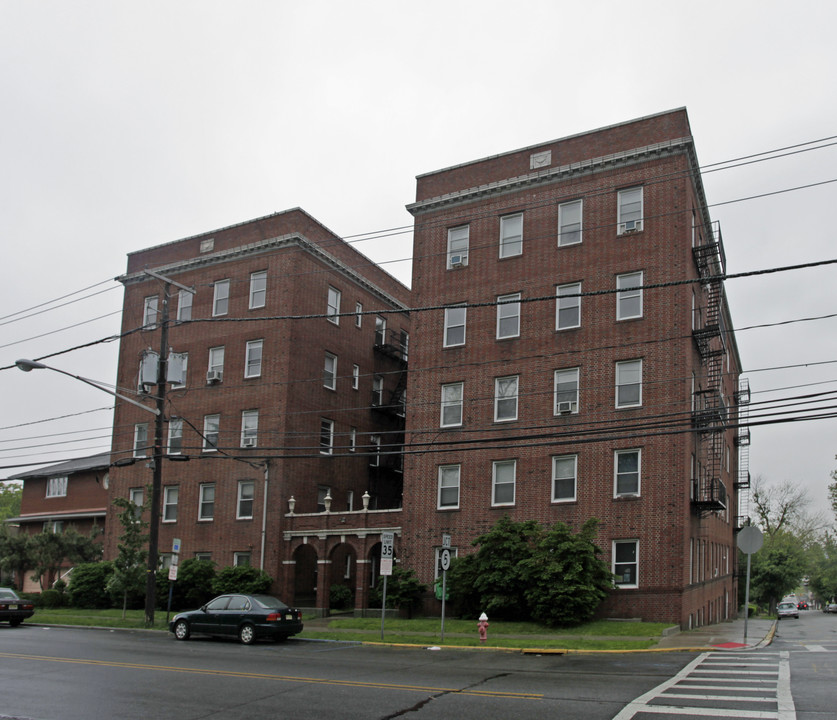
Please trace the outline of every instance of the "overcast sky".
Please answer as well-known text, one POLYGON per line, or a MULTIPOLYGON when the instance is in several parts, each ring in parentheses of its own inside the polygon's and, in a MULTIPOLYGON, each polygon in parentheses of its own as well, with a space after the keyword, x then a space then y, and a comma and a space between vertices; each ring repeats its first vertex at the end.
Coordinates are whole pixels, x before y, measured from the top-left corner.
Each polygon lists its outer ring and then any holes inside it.
MULTIPOLYGON (((39 358, 118 333, 122 286, 111 280, 125 271, 126 253, 299 206, 343 238, 410 225, 417 174, 682 106, 686 106, 702 166, 837 136, 837 95, 835 88, 837 5, 819 2, 585 2, 423 1, 172 2, 0 0, 0 243, 0 478, 46 463, 110 449, 109 396, 47 370, 26 375, 11 366, 18 357, 39 358)), ((837 265, 728 280, 727 290, 742 360, 752 391, 751 418, 772 419, 828 414, 837 388, 837 265), (785 398, 828 392, 821 403, 785 398)), ((833 210, 837 203, 837 150, 828 140, 787 156, 704 174, 711 215, 721 224, 730 274, 837 259, 833 210)), ((837 419, 801 420, 752 428, 750 472, 773 482, 794 480, 808 489, 816 508, 825 509, 829 474, 837 465, 837 419)), ((45 361, 72 373, 110 383, 116 378, 116 341, 70 352, 45 361)), ((412 234, 407 231, 357 246, 409 286, 412 234)))

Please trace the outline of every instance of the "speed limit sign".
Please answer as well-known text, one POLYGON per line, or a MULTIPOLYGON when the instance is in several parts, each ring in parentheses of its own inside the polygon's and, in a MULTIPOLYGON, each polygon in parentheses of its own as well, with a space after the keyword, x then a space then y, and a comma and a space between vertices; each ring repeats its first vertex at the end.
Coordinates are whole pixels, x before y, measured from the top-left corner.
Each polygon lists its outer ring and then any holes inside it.
POLYGON ((385 532, 381 532, 381 554, 380 575, 391 575, 392 571, 394 554, 394 532, 385 532))
POLYGON ((447 548, 443 548, 440 553, 440 564, 443 571, 447 571, 450 567, 451 559, 451 551, 447 548))

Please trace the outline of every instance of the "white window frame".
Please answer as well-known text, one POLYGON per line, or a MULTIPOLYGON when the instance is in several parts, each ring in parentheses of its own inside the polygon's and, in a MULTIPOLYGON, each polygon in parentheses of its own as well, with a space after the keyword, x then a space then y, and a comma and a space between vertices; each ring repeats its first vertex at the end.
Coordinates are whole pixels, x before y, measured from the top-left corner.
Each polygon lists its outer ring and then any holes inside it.
POLYGON ((554 402, 553 411, 556 416, 567 414, 564 410, 564 403, 570 403, 570 409, 569 414, 577 414, 579 410, 580 367, 559 369, 554 372, 554 402), (574 391, 566 389, 559 389, 559 386, 575 385, 574 391))
POLYGON ((230 287, 230 279, 225 279, 214 282, 213 305, 213 317, 227 315, 229 311, 230 287))
POLYGON ((263 349, 264 339, 247 341, 246 345, 245 362, 245 378, 253 378, 261 376, 263 356, 263 349))
POLYGON ((504 258, 522 255, 523 231, 523 212, 500 217, 500 228, 499 257, 504 258))
POLYGON ((638 407, 642 406, 642 381, 643 363, 642 359, 633 359, 635 360, 620 361, 615 364, 615 403, 617 408, 638 407), (636 402, 623 402, 621 396, 621 391, 632 387, 637 385, 638 391, 638 398, 636 402), (631 376, 638 376, 637 380, 631 376))
POLYGON ((259 410, 247 410, 242 411, 240 447, 257 447, 258 443, 259 410), (252 444, 246 444, 246 440, 253 440, 252 444))
POLYGON ((617 321, 639 318, 643 317, 643 271, 617 275, 616 282, 617 289, 616 316, 617 321), (633 305, 639 305, 635 310, 631 309, 633 305))
POLYGON ((614 576, 614 582, 617 587, 626 588, 635 588, 639 587, 639 577, 638 572, 640 557, 638 539, 619 539, 612 541, 612 550, 611 554, 612 562, 612 572, 614 576), (633 545, 633 560, 617 562, 617 545, 633 545), (624 569, 621 573, 617 573, 617 565, 623 568, 633 566, 633 581, 624 581, 624 569))
POLYGON ((179 493, 179 486, 175 485, 173 486, 167 486, 163 488, 163 510, 161 514, 161 523, 173 523, 177 522, 179 493))
POLYGON ((613 489, 614 497, 637 496, 641 495, 642 457, 641 449, 637 448, 632 448, 628 449, 614 450, 613 477, 613 489), (628 473, 624 471, 620 474, 620 457, 636 456, 636 476, 635 489, 627 490, 623 488, 620 492, 619 483, 623 476, 628 474, 633 475, 633 472, 628 473))
POLYGON ((469 225, 462 225, 448 229, 447 249, 446 260, 446 266, 448 270, 461 266, 468 266, 469 240, 469 225), (460 259, 460 263, 453 263, 452 259, 456 257, 460 259))
POLYGON ((463 422, 464 388, 464 382, 456 382, 454 383, 448 383, 441 386, 441 399, 440 422, 440 427, 457 427, 462 426, 463 422), (450 417, 453 413, 454 417, 450 417))
POLYGON ((177 321, 187 321, 192 319, 192 315, 193 299, 194 293, 186 290, 180 290, 178 294, 178 305, 176 317, 177 321))
POLYGON ((220 414, 209 414, 204 417, 202 450, 205 452, 217 452, 220 439, 220 414), (215 439, 214 445, 211 439, 213 435, 215 439))
POLYGON ((252 563, 252 553, 248 551, 238 551, 233 553, 233 565, 237 567, 241 566, 244 567, 250 567, 252 563))
POLYGON ((329 285, 327 296, 327 320, 336 325, 340 325, 340 317, 341 291, 329 285))
POLYGON ((496 339, 506 339, 520 336, 521 314, 521 293, 514 293, 508 295, 498 296, 497 300, 496 335, 496 339))
POLYGON ((492 507, 503 506, 511 506, 515 504, 516 488, 516 460, 503 460, 501 461, 493 461, 492 466, 492 490, 491 503, 492 507), (511 492, 512 496, 511 500, 497 501, 497 489, 509 485, 511 486, 511 492), (498 470, 502 468, 511 468, 512 478, 501 483, 498 483, 498 470))
POLYGON ((134 504, 135 508, 134 517, 134 521, 140 521, 144 505, 144 488, 129 488, 128 495, 128 501, 134 504))
POLYGON ((552 502, 556 503, 573 502, 577 500, 578 468, 578 456, 575 454, 555 456, 552 457, 552 502), (572 492, 571 496, 559 496, 557 489, 558 482, 572 480, 572 492), (567 471, 568 469, 572 471, 568 475, 567 471))
POLYGON ((215 347, 209 348, 208 371, 214 371, 219 373, 223 378, 224 366, 225 346, 219 346, 215 347))
POLYGON ((323 386, 330 390, 336 390, 337 372, 337 365, 338 359, 336 355, 326 352, 324 357, 323 380, 323 386))
POLYGON ((359 390, 359 380, 360 370, 359 365, 353 363, 352 372, 352 377, 351 386, 353 390, 359 390))
POLYGON ((444 318, 443 347, 457 347, 465 345, 466 338, 467 308, 464 304, 444 308, 444 318), (458 333, 458 328, 461 328, 461 340, 459 340, 458 333), (455 330, 457 334, 452 338, 455 330))
POLYGON ((327 418, 321 418, 320 423, 319 446, 320 454, 331 455, 333 451, 334 441, 334 421, 327 418))
POLYGON ((377 374, 373 376, 372 387, 372 407, 380 407, 384 405, 384 377, 377 374))
POLYGON ((168 420, 168 430, 167 451, 169 455, 178 455, 182 454, 183 444, 183 418, 173 417, 168 420))
POLYGON ((460 505, 461 471, 461 465, 457 464, 441 465, 438 470, 437 510, 450 510, 459 509, 460 505))
POLYGON ((199 487, 199 497, 198 522, 209 522, 214 520, 214 515, 216 492, 216 487, 215 483, 202 483, 199 487))
POLYGON ((357 427, 351 427, 349 437, 349 452, 356 452, 357 444, 357 427))
POLYGON ((133 457, 137 458, 148 457, 149 441, 149 434, 148 436, 149 427, 148 423, 136 423, 134 426, 134 434, 133 457))
POLYGON ((385 317, 380 315, 376 315, 375 320, 375 330, 374 345, 379 347, 386 344, 386 339, 387 321, 385 317))
POLYGON ((561 285, 556 287, 556 330, 566 330, 581 327, 581 282, 561 285), (565 319, 570 312, 574 312, 575 318, 574 322, 562 322, 562 311, 565 319))
POLYGON ((250 278, 249 305, 249 309, 263 308, 266 304, 267 276, 267 271, 259 271, 251 273, 250 278))
POLYGON ((583 239, 583 201, 580 199, 559 204, 558 209, 558 246, 562 247, 580 244, 583 239), (577 209, 577 221, 572 215, 576 207, 577 209))
POLYGON ((355 320, 355 325, 358 329, 362 327, 363 307, 362 303, 356 301, 355 320))
POLYGON ((644 194, 642 186, 637 186, 617 191, 617 234, 622 235, 632 232, 637 232, 642 230, 644 225, 644 194), (638 204, 638 210, 632 207, 638 204), (638 192, 638 199, 635 198, 638 192))
POLYGON ((373 434, 370 436, 369 457, 369 465, 373 467, 379 467, 381 464, 381 436, 377 434, 373 434))
POLYGON ((46 498, 63 497, 67 496, 68 476, 57 476, 48 478, 46 486, 46 498))
POLYGON ((143 309, 143 320, 142 327, 145 329, 154 329, 157 325, 157 318, 159 306, 159 297, 156 295, 144 298, 143 309))
POLYGON ((188 365, 189 353, 187 352, 177 353, 181 357, 182 369, 182 376, 183 382, 171 381, 171 388, 176 389, 185 388, 188 374, 188 365))
POLYGON ((519 404, 519 375, 495 378, 494 407, 494 422, 509 422, 518 420, 519 404), (507 412, 506 407, 513 407, 513 413, 507 412), (513 390, 513 394, 509 394, 509 390, 513 390))

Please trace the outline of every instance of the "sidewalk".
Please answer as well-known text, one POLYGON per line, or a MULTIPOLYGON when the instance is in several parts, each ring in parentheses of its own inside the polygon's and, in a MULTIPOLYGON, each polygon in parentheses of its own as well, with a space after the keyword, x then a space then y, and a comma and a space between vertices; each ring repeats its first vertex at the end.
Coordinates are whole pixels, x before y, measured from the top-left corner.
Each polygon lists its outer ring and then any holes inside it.
POLYGON ((656 648, 661 649, 693 649, 700 648, 723 649, 751 649, 769 644, 772 639, 775 628, 776 620, 752 618, 747 620, 747 638, 744 637, 745 625, 744 617, 736 619, 691 630, 676 632, 662 638, 656 648))

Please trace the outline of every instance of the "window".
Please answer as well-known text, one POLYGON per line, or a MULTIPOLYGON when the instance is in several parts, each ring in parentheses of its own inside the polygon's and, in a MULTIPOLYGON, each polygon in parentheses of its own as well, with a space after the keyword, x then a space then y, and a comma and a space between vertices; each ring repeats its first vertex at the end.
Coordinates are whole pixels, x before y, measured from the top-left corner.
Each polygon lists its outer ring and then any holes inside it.
POLYGON ((438 509, 455 509, 459 507, 460 475, 461 470, 460 465, 452 465, 442 466, 439 468, 438 483, 438 509))
POLYGON ((348 490, 346 496, 346 509, 349 513, 353 511, 353 507, 354 491, 352 490, 348 490))
POLYGON ((576 244, 582 242, 582 200, 574 201, 560 204, 558 210, 558 246, 564 246, 576 244))
POLYGON ((43 524, 43 532, 49 532, 55 534, 60 534, 63 532, 64 522, 59 520, 57 521, 45 521, 43 524))
POLYGON ((382 346, 386 344, 386 329, 387 325, 386 318, 380 316, 376 316, 375 321, 375 335, 374 342, 375 346, 382 346))
POLYGON ((213 316, 227 315, 229 308, 229 297, 230 281, 227 279, 215 282, 214 287, 213 310, 213 316))
POLYGON ((340 317, 339 318, 341 297, 341 292, 333 287, 328 287, 327 304, 327 319, 334 324, 339 325, 340 317))
POLYGON ((195 552, 194 555, 195 560, 199 561, 212 562, 212 552, 195 552))
POLYGON ((359 328, 362 326, 362 321, 363 307, 362 303, 358 302, 356 303, 355 320, 355 326, 359 328))
POLYGON ((233 564, 237 567, 251 567, 251 552, 234 552, 234 560, 233 564))
POLYGON ((148 329, 152 329, 156 327, 158 310, 158 296, 152 296, 144 298, 143 315, 143 328, 148 329))
POLYGON ((515 498, 515 488, 516 460, 508 461, 494 461, 493 466, 492 491, 492 505, 510 505, 514 504, 515 498))
POLYGON ((400 342, 401 360, 405 362, 409 361, 408 360, 409 348, 409 333, 402 329, 400 333, 400 342))
POLYGON ((47 479, 46 496, 47 498, 56 497, 63 497, 67 495, 67 488, 68 480, 67 476, 58 476, 47 479))
POLYGON ((462 425, 463 419, 463 403, 464 383, 458 382, 449 384, 443 385, 441 389, 441 416, 440 423, 442 427, 450 427, 462 425))
POLYGON ((207 376, 209 381, 211 376, 220 380, 223 376, 225 350, 224 346, 209 348, 208 372, 207 376))
POLYGON ((552 502, 567 502, 576 500, 577 470, 577 455, 553 456, 553 487, 552 502))
POLYGON ((500 339, 520 336, 520 293, 497 297, 497 338, 500 339))
POLYGON ((494 419, 496 422, 516 420, 518 412, 518 375, 495 379, 495 406, 494 419))
POLYGON ((640 450, 635 449, 633 450, 623 450, 615 452, 614 461, 614 496, 617 497, 627 495, 640 495, 640 450))
POLYGON ((469 234, 469 226, 467 225, 454 228, 448 229, 447 268, 460 267, 468 264, 469 234))
POLYGON ((182 453, 183 420, 179 418, 170 418, 168 425, 168 453, 172 455, 178 455, 182 453))
POLYGON ((352 389, 358 390, 359 386, 359 367, 357 364, 353 364, 352 371, 352 389))
POLYGON ((561 330, 580 327, 581 283, 573 283, 557 287, 556 296, 556 329, 561 330))
POLYGON ((148 423, 139 423, 134 425, 134 438, 133 455, 135 458, 139 458, 147 456, 148 444, 148 423))
POLYGON ((643 293, 642 289, 643 279, 643 272, 636 272, 617 276, 617 320, 621 320, 642 317, 643 313, 643 293))
POLYGON ((261 374, 263 350, 263 340, 247 341, 246 345, 245 378, 259 377, 261 374))
POLYGON ((199 505, 198 520, 203 521, 214 520, 215 486, 214 484, 204 484, 200 485, 199 500, 199 505))
POLYGON ((169 486, 164 488, 163 493, 163 507, 162 522, 176 522, 177 518, 179 486, 169 486))
POLYGON ((323 418, 321 420, 319 445, 321 454, 331 454, 332 452, 334 435, 334 423, 332 420, 323 418))
POLYGON ((258 436, 259 410, 242 411, 241 436, 241 447, 256 447, 258 436))
POLYGON ((187 321, 192 319, 192 311, 193 297, 194 293, 184 290, 180 290, 178 296, 178 305, 176 319, 179 321, 187 321))
POLYGON ((444 309, 444 347, 448 347, 464 345, 465 341, 466 319, 466 312, 467 308, 464 306, 457 306, 444 309))
POLYGON ((618 191, 618 234, 620 235, 631 232, 643 230, 643 187, 632 188, 618 191))
POLYGON ((317 501, 317 512, 326 512, 326 498, 330 496, 330 487, 321 485, 318 486, 317 501))
POLYGON ((641 383, 642 379, 642 360, 634 360, 630 361, 616 362, 616 407, 632 407, 641 405, 642 401, 641 383))
POLYGON ((332 390, 336 389, 337 357, 330 353, 326 353, 324 363, 323 383, 324 387, 332 390))
POLYGON ((351 427, 350 432, 349 441, 350 439, 349 448, 350 452, 355 452, 357 447, 357 427, 351 427))
POLYGON ((372 407, 379 407, 383 405, 384 379, 382 375, 376 375, 373 377, 372 400, 372 407))
POLYGON ((186 386, 188 367, 188 361, 189 353, 170 353, 167 368, 167 372, 172 389, 184 388, 186 386), (179 373, 175 366, 179 361, 179 373))
POLYGON ((554 411, 555 415, 573 414, 578 412, 579 400, 579 368, 574 368, 570 369, 564 369, 555 371, 554 378, 554 398, 555 406, 554 411))
POLYGON ((380 435, 370 435, 370 441, 369 452, 370 458, 369 462, 370 466, 377 467, 381 465, 381 439, 380 435))
POLYGON ((612 571, 615 577, 615 585, 623 587, 638 587, 638 540, 615 540, 613 543, 612 554, 613 560, 612 571))
POLYGON ((220 414, 206 415, 204 419, 203 440, 203 449, 205 452, 216 451, 219 441, 220 414))
POLYGON ((129 488, 128 498, 129 502, 134 504, 134 520, 140 521, 144 504, 144 492, 142 488, 129 488))
POLYGON ((505 258, 522 254, 522 244, 523 214, 516 214, 510 216, 500 217, 500 258, 505 258))
POLYGON ((249 309, 263 308, 266 303, 266 293, 267 271, 251 272, 250 279, 249 309))

